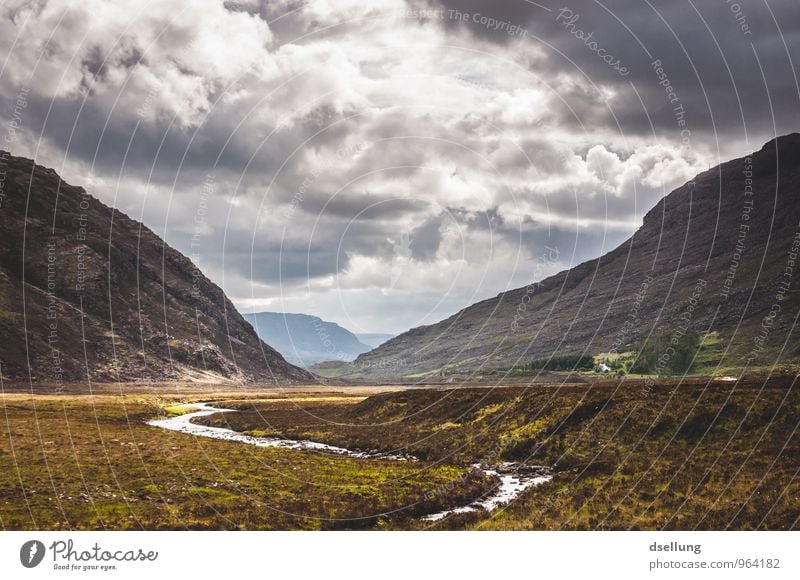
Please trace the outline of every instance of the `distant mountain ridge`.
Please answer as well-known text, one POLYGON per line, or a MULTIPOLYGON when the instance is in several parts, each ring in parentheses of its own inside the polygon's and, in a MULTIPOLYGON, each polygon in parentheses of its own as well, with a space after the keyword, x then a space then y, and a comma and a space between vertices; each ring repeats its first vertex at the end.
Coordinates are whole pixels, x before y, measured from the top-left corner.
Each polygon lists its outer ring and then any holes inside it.
POLYGON ((352 361, 359 355, 369 351, 372 347, 360 341, 355 334, 335 323, 325 321, 316 316, 294 313, 260 312, 262 313, 245 313, 243 317, 251 323, 262 340, 269 343, 289 361, 300 366, 309 366, 326 361, 352 361))
POLYGON ((101 203, 82 188, 66 184, 53 170, 35 164, 31 160, 0 152, 0 168, 3 176, 0 215, 0 370, 4 379, 19 379, 58 383, 74 381, 167 381, 178 380, 280 383, 314 382, 311 374, 286 362, 274 349, 262 342, 221 290, 188 259, 139 222, 101 203))
POLYGON ((800 134, 795 133, 770 141, 753 154, 721 164, 671 192, 646 214, 643 224, 631 238, 607 254, 540 281, 475 304, 436 324, 415 328, 360 356, 352 366, 350 376, 419 377, 444 373, 479 373, 484 370, 508 368, 554 354, 619 352, 630 349, 650 337, 669 335, 684 327, 702 334, 714 333, 720 345, 719 362, 734 366, 782 361, 800 357, 800 345, 794 325, 800 310, 796 260, 800 244, 800 134))

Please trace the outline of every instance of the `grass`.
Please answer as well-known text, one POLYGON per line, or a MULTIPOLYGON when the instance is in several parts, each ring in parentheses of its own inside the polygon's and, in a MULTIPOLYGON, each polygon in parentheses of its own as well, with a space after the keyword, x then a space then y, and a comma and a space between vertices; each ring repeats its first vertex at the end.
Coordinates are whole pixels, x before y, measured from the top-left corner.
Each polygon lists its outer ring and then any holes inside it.
POLYGON ((734 384, 694 378, 681 382, 609 381, 592 385, 401 390, 370 395, 360 387, 329 392, 219 392, 204 396, 127 395, 70 393, 56 396, 21 394, 1 396, 0 481, 0 527, 7 529, 486 529, 797 529, 800 512, 800 399, 793 375, 774 377, 754 376, 734 384), (414 462, 363 460, 205 439, 146 426, 147 419, 170 412, 178 400, 209 400, 240 412, 211 415, 196 421, 260 435, 307 438, 353 449, 409 452, 422 460, 414 462), (494 482, 470 467, 475 462, 491 464, 507 461, 554 466, 554 481, 528 490, 517 501, 492 513, 455 515, 435 524, 420 521, 420 515, 465 504, 490 489, 494 482))
POLYGON ((444 520, 442 528, 516 529, 797 529, 800 512, 800 434, 800 399, 792 375, 761 380, 758 376, 735 384, 693 379, 680 383, 663 381, 650 388, 644 381, 609 382, 592 386, 437 390, 429 389, 377 395, 350 405, 305 404, 302 408, 262 401, 226 403, 242 412, 203 418, 202 422, 245 430, 264 426, 291 438, 307 437, 350 448, 402 449, 431 462, 465 466, 475 462, 515 461, 556 467, 554 481, 526 492, 517 502, 488 516, 469 515, 444 520))
POLYGON ((169 417, 181 416, 195 411, 196 410, 188 407, 178 406, 167 406, 163 408, 164 414, 169 417))
POLYGON ((155 397, 92 396, 37 396, 5 394, 2 398, 0 453, 0 526, 4 529, 117 529, 316 529, 406 527, 403 522, 418 515, 470 501, 489 487, 492 481, 468 470, 450 466, 343 458, 317 453, 255 447, 201 438, 147 426, 145 421, 163 412, 155 397), (443 486, 452 486, 452 492, 446 499, 430 492, 443 486))

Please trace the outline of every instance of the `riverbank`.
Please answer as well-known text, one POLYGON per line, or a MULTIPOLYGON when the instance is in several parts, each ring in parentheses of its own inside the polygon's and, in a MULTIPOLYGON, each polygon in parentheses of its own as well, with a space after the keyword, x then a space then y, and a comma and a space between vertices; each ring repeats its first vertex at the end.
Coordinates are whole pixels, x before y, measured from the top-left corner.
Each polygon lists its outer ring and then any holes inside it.
MULTIPOLYGON (((417 457, 404 453, 392 453, 376 451, 353 450, 308 440, 295 440, 276 437, 258 437, 238 432, 228 428, 211 426, 194 423, 195 419, 227 413, 235 413, 236 410, 214 407, 207 403, 188 403, 175 408, 188 411, 171 417, 149 421, 148 425, 199 437, 203 437, 261 447, 279 448, 324 453, 351 458, 387 461, 417 461, 417 457)), ((552 479, 548 469, 543 467, 527 467, 509 463, 504 463, 498 466, 487 466, 475 463, 472 467, 497 482, 487 492, 480 497, 464 505, 439 511, 423 516, 421 520, 434 522, 442 520, 451 515, 485 511, 491 512, 514 501, 525 491, 533 486, 545 483, 552 479)))
POLYGON ((0 392, 0 522, 6 529, 556 529, 792 529, 798 527, 800 451, 800 393, 791 378, 783 377, 768 380, 657 382, 648 389, 625 383, 536 387, 411 389, 380 393, 226 390, 188 394, 182 392, 43 394, 0 392), (183 412, 171 406, 212 400, 211 407, 237 410, 195 418, 198 424, 232 430, 247 437, 304 440, 367 454, 408 453, 418 461, 393 461, 236 443, 156 428, 146 422, 183 412), (495 488, 498 480, 472 467, 476 464, 495 471, 507 461, 528 467, 553 465, 553 480, 527 489, 514 501, 487 514, 484 510, 453 512, 439 521, 423 521, 424 517, 478 502, 495 488))

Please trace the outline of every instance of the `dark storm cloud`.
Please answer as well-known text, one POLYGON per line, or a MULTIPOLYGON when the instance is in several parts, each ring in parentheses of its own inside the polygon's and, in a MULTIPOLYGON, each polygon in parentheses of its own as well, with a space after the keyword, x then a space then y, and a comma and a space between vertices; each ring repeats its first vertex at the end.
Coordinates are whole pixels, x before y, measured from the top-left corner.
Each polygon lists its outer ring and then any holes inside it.
MULTIPOLYGON (((10 53, 0 81, 0 96, 13 106, 21 86, 29 89, 22 123, 30 149, 82 177, 91 172, 105 189, 95 194, 140 216, 182 250, 191 250, 200 203, 209 205, 198 261, 218 278, 300 290, 308 282, 329 289, 334 278, 372 309, 371 321, 390 308, 422 312, 462 274, 485 295, 499 288, 483 286, 485 268, 492 268, 487 284, 504 287, 513 268, 522 268, 521 284, 529 282, 526 267, 549 247, 558 247, 564 265, 591 258, 622 242, 641 215, 663 195, 711 163, 719 146, 723 156, 757 148, 773 131, 773 117, 778 134, 800 129, 796 76, 789 57, 800 63, 800 8, 795 0, 741 1, 738 16, 727 1, 579 0, 529 2, 525 0, 384 0, 167 1, 153 5, 144 18, 135 0, 113 2, 50 0, 27 12, 12 5, 1 9, 0 44, 10 53), (403 268, 399 283, 419 277, 427 286, 398 287, 387 272, 403 268), (405 7, 441 10, 435 16, 391 15, 405 7), (386 289, 393 307, 366 293, 371 288, 386 289), (652 63, 659 60, 672 91, 665 90, 652 63), (682 151, 680 119, 684 121, 692 151, 682 151), (625 72, 605 63, 598 50, 619 61, 625 72), (199 200, 211 173, 212 200, 199 200), (592 42, 575 38, 580 29, 592 42), (744 144, 745 124, 752 143, 744 144)), ((472 288, 458 288, 458 300, 474 299, 472 288)))
POLYGON ((75 100, 66 98, 43 99, 33 93, 28 100, 26 119, 30 132, 41 135, 69 157, 91 163, 98 173, 117 173, 123 167, 130 174, 149 177, 152 181, 162 184, 172 184, 177 178, 202 181, 206 173, 222 173, 247 180, 272 174, 285 162, 290 154, 309 140, 307 147, 334 146, 344 130, 335 126, 326 131, 319 132, 330 113, 322 108, 311 113, 293 126, 291 131, 272 131, 272 127, 262 126, 255 131, 248 121, 248 111, 229 109, 211 112, 198 127, 182 127, 175 118, 150 119, 141 114, 148 104, 131 109, 118 108, 110 112, 108 103, 100 99, 75 100))
POLYGON ((282 283, 290 287, 311 280, 335 274, 341 269, 346 268, 349 262, 349 255, 336 252, 336 246, 299 244, 286 244, 282 247, 276 244, 271 244, 266 247, 257 247, 252 251, 238 252, 226 247, 224 259, 226 267, 245 275, 254 282, 275 285, 282 283))
MULTIPOLYGON (((505 44, 515 39, 515 35, 510 35, 505 28, 482 25, 480 16, 492 18, 498 21, 526 27, 536 18, 548 18, 549 12, 523 0, 493 0, 489 2, 482 0, 428 0, 427 5, 432 8, 446 10, 440 19, 445 28, 449 30, 464 30, 475 37, 505 44), (466 13, 469 17, 463 18, 466 13)), ((551 0, 544 0, 537 3, 547 7, 551 0)))
MULTIPOLYGON (((775 0, 768 2, 693 1, 653 2, 634 0, 539 2, 552 10, 548 12, 520 0, 504 0, 488 3, 477 0, 431 0, 430 6, 489 16, 524 26, 529 33, 526 39, 511 38, 501 30, 495 31, 475 23, 472 18, 463 21, 444 18, 441 25, 508 48, 519 42, 537 42, 547 54, 550 75, 560 72, 581 74, 600 86, 610 86, 618 93, 612 101, 612 112, 598 119, 596 106, 585 107, 567 95, 565 100, 575 108, 578 120, 588 127, 603 126, 623 134, 648 135, 654 130, 673 139, 679 135, 674 108, 682 103, 691 132, 700 139, 713 141, 715 131, 720 142, 727 145, 730 139, 743 142, 746 128, 757 144, 774 132, 772 113, 780 134, 800 127, 797 79, 791 63, 800 61, 800 5, 794 0, 775 0), (589 41, 622 62, 629 72, 624 76, 609 66, 575 34, 593 35, 589 41), (671 102, 652 63, 659 60, 678 100, 671 102)), ((573 113, 565 109, 559 112, 562 122, 574 124, 573 113)))
POLYGON ((395 244, 386 236, 390 229, 380 222, 366 221, 353 222, 346 219, 337 219, 331 216, 325 220, 322 227, 313 228, 313 220, 306 220, 289 223, 284 231, 276 233, 269 228, 256 226, 252 229, 228 229, 224 240, 217 237, 203 240, 203 265, 215 271, 230 270, 260 284, 276 287, 280 285, 290 288, 339 273, 347 269, 353 255, 369 255, 391 260, 395 244))
POLYGON ((394 196, 374 195, 367 192, 356 193, 354 192, 340 193, 332 197, 328 191, 318 191, 305 197, 302 207, 304 212, 310 215, 316 215, 323 216, 326 221, 332 218, 342 218, 346 220, 371 221, 423 213, 426 209, 426 205, 412 199, 405 199, 394 196))
POLYGON ((443 213, 433 218, 427 220, 421 225, 412 231, 410 237, 410 248, 413 259, 420 261, 428 261, 434 258, 442 242, 442 237, 441 228, 447 216, 443 213))

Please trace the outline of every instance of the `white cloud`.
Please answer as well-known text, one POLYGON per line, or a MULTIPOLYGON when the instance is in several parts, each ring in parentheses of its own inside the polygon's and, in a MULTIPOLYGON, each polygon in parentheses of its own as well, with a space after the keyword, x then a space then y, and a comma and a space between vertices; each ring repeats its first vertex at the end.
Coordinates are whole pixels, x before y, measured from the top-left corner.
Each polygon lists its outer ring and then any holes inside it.
MULTIPOLYGON (((579 233, 626 235, 659 197, 705 167, 705 159, 676 147, 622 136, 605 128, 586 135, 564 120, 565 101, 594 125, 611 128, 608 107, 617 96, 609 86, 594 87, 578 74, 550 71, 544 49, 526 38, 495 45, 438 22, 404 18, 404 1, 313 0, 306 2, 244 3, 235 11, 209 0, 152 1, 6 2, 0 22, 0 45, 8 57, 0 85, 5 96, 27 85, 40 111, 53 107, 40 156, 56 158, 63 132, 83 99, 86 106, 77 125, 82 129, 61 172, 78 183, 92 170, 98 180, 97 195, 143 220, 188 254, 203 180, 212 169, 216 179, 209 212, 214 220, 199 227, 203 240, 199 262, 242 305, 307 311, 364 329, 395 331, 449 314, 468 303, 529 282, 525 264, 535 259, 554 228, 566 239, 579 233), (439 216, 446 216, 426 232, 433 246, 423 260, 397 253, 400 236, 439 216), (122 171, 118 165, 135 126, 144 151, 132 147, 122 171), (378 325, 382 311, 395 313, 393 328, 378 325), (85 142, 106 130, 106 142, 85 142)), ((552 273, 570 264, 554 264, 552 273)))

